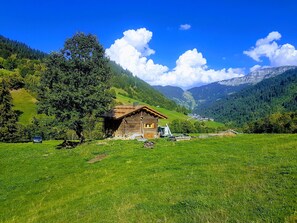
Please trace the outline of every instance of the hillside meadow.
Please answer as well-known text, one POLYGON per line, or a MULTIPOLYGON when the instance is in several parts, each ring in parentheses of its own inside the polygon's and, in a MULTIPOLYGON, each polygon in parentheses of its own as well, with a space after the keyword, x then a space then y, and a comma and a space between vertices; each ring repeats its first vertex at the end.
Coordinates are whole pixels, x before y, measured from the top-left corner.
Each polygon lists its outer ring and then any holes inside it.
MULTIPOLYGON (((128 97, 126 92, 124 90, 116 88, 112 88, 116 93, 116 102, 123 104, 129 104, 138 103, 141 105, 146 105, 167 116, 169 118, 167 119, 161 119, 160 118, 159 123, 162 127, 176 119, 182 120, 186 120, 197 121, 193 119, 192 119, 187 115, 178 112, 173 110, 169 110, 164 108, 162 108, 162 105, 158 106, 152 106, 148 104, 132 98, 128 97)), ((213 121, 206 121, 205 123, 204 121, 206 127, 213 128, 223 127, 226 126, 222 123, 217 122, 213 121)))
POLYGON ((19 123, 26 125, 31 123, 33 119, 34 116, 37 117, 37 112, 36 103, 37 101, 26 89, 22 88, 20 89, 11 91, 11 93, 13 100, 14 107, 13 108, 14 110, 18 110, 21 111, 21 114, 19 118, 19 123))
MULTIPOLYGON (((33 120, 33 117, 41 117, 41 115, 38 115, 37 112, 36 98, 29 93, 26 89, 22 88, 20 89, 11 91, 12 99, 13 97, 14 110, 18 110, 22 112, 19 118, 19 123, 26 125, 31 124, 33 120)), ((189 116, 183 114, 176 111, 169 110, 161 107, 152 106, 141 101, 122 95, 127 94, 123 89, 112 88, 116 91, 116 102, 123 104, 130 105, 136 102, 142 105, 146 105, 150 107, 167 116, 169 119, 159 119, 159 123, 162 127, 176 119, 185 120, 189 120, 189 116)), ((212 128, 224 127, 224 124, 218 122, 210 121, 205 122, 205 126, 212 128)), ((192 121, 196 121, 193 118, 192 121)))
POLYGON ((297 135, 239 135, 235 137, 196 139, 189 141, 173 142, 162 139, 155 140, 155 149, 145 149, 142 142, 134 141, 119 141, 107 140, 88 142, 74 149, 65 150, 59 150, 55 148, 62 141, 46 141, 41 144, 24 143, 20 144, 10 144, 0 143, 0 208, 0 222, 139 222, 297 222, 297 155, 297 135), (100 161, 92 163, 87 162, 97 157, 100 161))

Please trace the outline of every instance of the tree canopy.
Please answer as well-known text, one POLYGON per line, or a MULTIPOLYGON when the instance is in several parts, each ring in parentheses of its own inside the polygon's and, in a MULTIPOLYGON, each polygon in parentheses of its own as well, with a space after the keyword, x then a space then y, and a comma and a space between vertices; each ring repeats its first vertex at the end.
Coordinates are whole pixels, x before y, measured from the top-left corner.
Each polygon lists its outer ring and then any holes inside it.
POLYGON ((245 126, 244 131, 248 133, 297 133, 297 112, 288 112, 286 113, 277 113, 270 115, 266 117, 253 122, 249 123, 245 126))
POLYGON ((60 52, 51 53, 46 60, 46 70, 41 78, 41 86, 39 94, 39 111, 50 115, 54 115, 59 122, 64 126, 75 131, 82 143, 84 140, 83 132, 85 125, 89 119, 101 116, 108 108, 113 99, 112 95, 109 91, 110 87, 111 72, 107 64, 108 62, 104 55, 104 49, 99 43, 96 37, 92 35, 86 35, 82 33, 77 33, 71 38, 66 40, 64 47, 60 52))

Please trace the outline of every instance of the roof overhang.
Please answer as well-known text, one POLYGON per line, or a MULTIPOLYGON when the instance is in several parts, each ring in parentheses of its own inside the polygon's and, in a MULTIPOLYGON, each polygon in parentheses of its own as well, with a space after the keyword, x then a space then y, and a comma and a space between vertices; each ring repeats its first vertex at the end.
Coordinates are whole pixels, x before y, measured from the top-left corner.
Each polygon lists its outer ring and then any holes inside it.
POLYGON ((116 120, 122 119, 126 117, 134 114, 142 110, 143 110, 161 119, 167 119, 167 116, 166 116, 155 110, 147 106, 116 106, 115 108, 106 115, 104 116, 107 117, 112 118, 116 120), (124 110, 129 110, 125 112, 124 111, 124 110))

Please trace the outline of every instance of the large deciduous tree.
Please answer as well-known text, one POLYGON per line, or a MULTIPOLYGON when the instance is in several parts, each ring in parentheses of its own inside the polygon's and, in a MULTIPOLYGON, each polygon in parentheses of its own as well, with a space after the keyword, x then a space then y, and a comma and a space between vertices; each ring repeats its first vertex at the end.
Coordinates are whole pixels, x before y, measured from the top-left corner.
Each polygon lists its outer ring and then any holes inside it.
POLYGON ((83 133, 86 120, 91 117, 98 117, 108 109, 112 100, 112 96, 109 91, 110 87, 111 72, 107 64, 109 60, 105 57, 103 48, 99 43, 96 37, 92 35, 86 35, 82 33, 77 33, 71 38, 66 40, 64 47, 60 52, 51 53, 46 62, 46 70, 41 78, 41 86, 39 96, 39 111, 46 113, 48 115, 54 115, 61 124, 66 127, 75 131, 81 142, 85 141, 83 133))

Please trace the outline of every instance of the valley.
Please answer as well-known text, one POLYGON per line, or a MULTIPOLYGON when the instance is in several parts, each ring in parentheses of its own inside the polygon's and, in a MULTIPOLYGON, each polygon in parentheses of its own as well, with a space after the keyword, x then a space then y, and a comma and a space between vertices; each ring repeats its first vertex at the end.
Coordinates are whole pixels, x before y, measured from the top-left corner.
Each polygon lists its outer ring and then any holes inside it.
POLYGON ((245 76, 217 82, 197 87, 184 91, 179 88, 173 88, 169 86, 163 87, 160 86, 155 89, 157 89, 169 98, 181 104, 187 104, 182 95, 186 92, 190 94, 195 102, 195 106, 192 110, 193 112, 202 116, 214 118, 217 121, 225 123, 232 122, 239 126, 269 115, 279 112, 293 112, 297 110, 296 78, 297 72, 297 66, 283 66, 285 67, 266 68, 254 71, 245 76), (175 89, 175 94, 171 89, 175 89))

